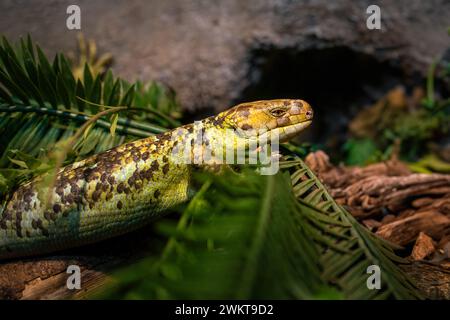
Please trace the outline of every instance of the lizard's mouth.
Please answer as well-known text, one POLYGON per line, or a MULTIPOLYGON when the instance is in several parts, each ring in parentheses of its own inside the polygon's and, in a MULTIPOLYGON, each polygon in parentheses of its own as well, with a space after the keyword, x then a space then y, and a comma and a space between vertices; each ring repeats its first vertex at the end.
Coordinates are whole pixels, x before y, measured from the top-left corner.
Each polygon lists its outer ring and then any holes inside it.
POLYGON ((249 131, 237 130, 238 135, 242 138, 246 139, 250 141, 254 141, 258 140, 262 144, 271 144, 275 142, 279 143, 283 143, 288 141, 297 135, 312 123, 312 120, 304 120, 294 124, 283 126, 278 127, 271 130, 265 130, 262 132, 256 132, 254 131, 250 133, 249 131))
POLYGON ((281 143, 289 141, 291 139, 296 136, 307 127, 312 123, 312 120, 307 120, 305 121, 290 125, 274 129, 274 130, 278 130, 279 138, 279 142, 281 143))

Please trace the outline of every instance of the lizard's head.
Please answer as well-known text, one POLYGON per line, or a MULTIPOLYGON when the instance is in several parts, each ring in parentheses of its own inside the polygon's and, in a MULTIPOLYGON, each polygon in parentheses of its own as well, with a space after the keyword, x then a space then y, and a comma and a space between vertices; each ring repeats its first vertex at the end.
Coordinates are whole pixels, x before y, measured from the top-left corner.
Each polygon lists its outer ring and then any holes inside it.
POLYGON ((215 121, 221 123, 224 127, 236 130, 237 134, 245 138, 255 138, 265 133, 269 132, 278 134, 280 142, 288 141, 299 133, 305 128, 311 124, 313 116, 313 111, 310 105, 306 102, 302 100, 290 99, 278 99, 276 100, 264 100, 240 104, 228 110, 221 113, 215 117, 215 121))

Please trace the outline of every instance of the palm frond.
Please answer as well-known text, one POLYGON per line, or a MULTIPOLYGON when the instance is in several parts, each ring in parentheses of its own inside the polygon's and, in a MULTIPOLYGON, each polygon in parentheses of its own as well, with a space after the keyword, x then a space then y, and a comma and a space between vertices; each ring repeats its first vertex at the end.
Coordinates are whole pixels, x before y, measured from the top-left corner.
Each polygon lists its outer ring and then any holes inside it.
POLYGON ((55 162, 48 156, 58 143, 71 137, 81 125, 106 108, 121 106, 129 107, 118 114, 107 115, 98 119, 76 143, 67 158, 66 163, 103 151, 130 140, 155 134, 180 125, 179 120, 181 113, 172 90, 156 83, 144 84, 140 82, 131 84, 124 80, 114 77, 110 70, 104 75, 91 73, 91 66, 85 63, 81 79, 76 79, 73 74, 70 63, 63 54, 57 54, 51 64, 38 45, 33 44, 31 38, 21 39, 18 46, 14 47, 3 36, 0 46, 0 196, 10 190, 19 182, 43 171, 51 169, 55 162))
POLYGON ((402 272, 398 265, 409 263, 406 259, 397 256, 394 251, 398 247, 376 236, 357 222, 349 212, 335 202, 321 182, 300 158, 294 157, 282 163, 282 168, 291 172, 293 191, 298 201, 306 206, 322 211, 315 216, 313 225, 315 230, 312 232, 318 234, 321 255, 320 263, 323 268, 323 278, 330 283, 335 284, 347 299, 382 299, 386 298, 407 299, 416 299, 421 297, 412 281, 402 272), (376 265, 380 267, 381 271, 382 288, 378 290, 368 290, 366 283, 369 276, 366 269, 371 265, 376 265))
POLYGON ((267 298, 282 299, 308 299, 324 297, 333 298, 339 297, 338 293, 322 279, 319 264, 319 253, 311 239, 311 235, 305 226, 310 218, 305 215, 305 205, 297 202, 291 190, 289 176, 281 174, 267 177, 246 171, 240 174, 231 173, 226 175, 226 179, 222 176, 201 176, 203 186, 183 212, 177 225, 171 220, 165 220, 157 224, 157 230, 169 239, 165 248, 159 255, 150 257, 117 273, 113 285, 103 290, 102 298, 132 298, 231 299, 267 298))
POLYGON ((344 209, 333 200, 319 180, 299 158, 292 158, 281 162, 282 174, 263 178, 250 172, 209 178, 184 211, 177 225, 171 220, 164 220, 158 224, 157 230, 168 238, 165 250, 117 273, 114 285, 104 290, 103 298, 181 298, 185 299, 218 298, 224 299, 237 298, 285 298, 304 299, 321 298, 374 299, 416 299, 421 297, 414 285, 396 264, 408 262, 394 254, 393 245, 375 236, 362 226, 344 209), (367 269, 372 264, 381 268, 381 289, 368 289, 367 282, 369 275, 367 269))

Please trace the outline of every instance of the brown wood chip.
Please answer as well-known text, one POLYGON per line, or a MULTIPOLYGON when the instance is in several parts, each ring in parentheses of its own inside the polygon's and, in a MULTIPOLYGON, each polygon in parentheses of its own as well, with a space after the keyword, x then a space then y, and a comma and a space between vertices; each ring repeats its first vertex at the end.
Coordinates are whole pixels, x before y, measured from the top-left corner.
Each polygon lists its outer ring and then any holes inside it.
POLYGON ((433 239, 423 232, 420 232, 413 249, 411 254, 411 258, 414 260, 422 260, 427 257, 434 253, 435 249, 435 245, 433 239))
POLYGON ((422 231, 436 239, 440 239, 445 233, 450 231, 450 218, 434 210, 419 212, 409 217, 395 221, 391 223, 381 226, 376 233, 378 235, 390 241, 403 246, 412 242, 416 239, 420 232, 422 231))

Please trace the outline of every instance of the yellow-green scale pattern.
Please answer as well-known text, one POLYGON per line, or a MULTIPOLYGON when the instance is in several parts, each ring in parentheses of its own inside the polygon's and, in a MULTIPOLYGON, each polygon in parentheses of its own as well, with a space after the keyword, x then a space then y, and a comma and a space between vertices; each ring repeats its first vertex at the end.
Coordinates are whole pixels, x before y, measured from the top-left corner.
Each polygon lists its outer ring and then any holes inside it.
MULTIPOLYGON (((131 231, 157 218, 174 206, 188 200, 191 165, 175 158, 173 150, 182 145, 193 145, 197 134, 192 123, 165 133, 125 144, 64 167, 57 173, 56 180, 50 190, 46 175, 37 177, 17 188, 0 214, 0 259, 42 254, 95 242, 131 231)), ((221 139, 221 133, 226 129, 240 129, 245 132, 263 128, 267 131, 277 129, 289 139, 309 124, 312 117, 312 111, 309 105, 301 100, 280 99, 254 102, 239 105, 216 116, 202 120, 202 130, 211 132, 212 139, 200 142, 201 148, 221 139)))

